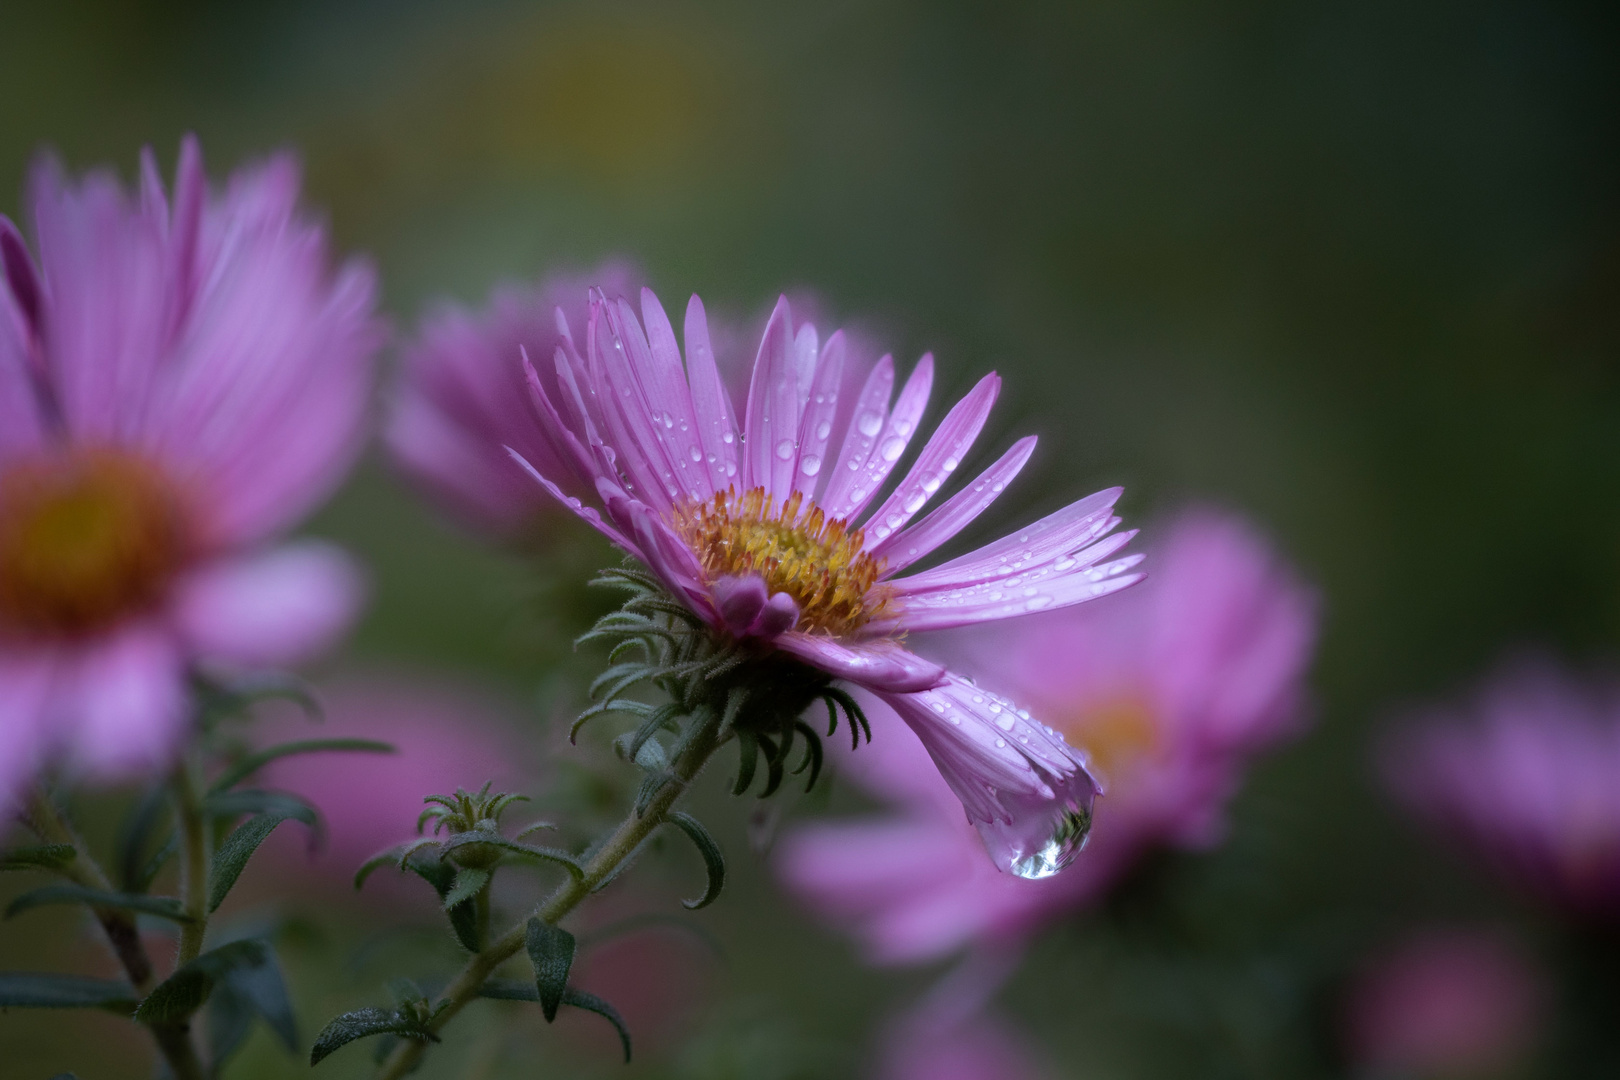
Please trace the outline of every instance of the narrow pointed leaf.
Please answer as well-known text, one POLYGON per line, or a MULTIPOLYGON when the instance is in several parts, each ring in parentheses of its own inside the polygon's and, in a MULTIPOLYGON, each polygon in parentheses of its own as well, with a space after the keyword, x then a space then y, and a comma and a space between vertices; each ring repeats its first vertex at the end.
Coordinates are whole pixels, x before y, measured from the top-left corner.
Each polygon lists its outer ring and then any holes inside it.
POLYGON ((752 783, 756 768, 758 755, 758 743, 751 733, 739 730, 737 737, 739 752, 739 769, 737 778, 732 789, 732 795, 740 796, 746 792, 752 783))
POLYGON ((490 881, 491 875, 488 870, 463 867, 459 870, 451 888, 445 895, 442 902, 446 910, 474 898, 490 881))
POLYGON ((358 890, 362 888, 365 881, 375 870, 383 866, 397 863, 404 853, 404 845, 398 845, 370 857, 357 870, 353 879, 354 888, 358 890))
POLYGON ((319 815, 315 808, 302 798, 288 793, 253 789, 245 789, 211 794, 204 799, 204 812, 217 819, 232 819, 246 815, 270 813, 280 813, 283 817, 298 820, 313 828, 319 824, 319 815))
POLYGON ((133 1012, 139 997, 131 985, 125 981, 48 973, 0 972, 0 1008, 103 1008, 126 1014, 133 1012))
POLYGON ((193 920, 184 912, 182 903, 178 899, 93 889, 75 884, 59 884, 42 887, 23 894, 12 900, 5 910, 4 917, 9 918, 29 909, 54 904, 81 903, 97 907, 117 908, 155 916, 179 922, 189 922, 193 920))
POLYGON ((439 1037, 426 1029, 417 1021, 394 1011, 368 1007, 340 1015, 332 1020, 317 1036, 310 1055, 310 1065, 316 1065, 342 1046, 358 1039, 374 1035, 391 1034, 413 1039, 439 1042, 439 1037))
POLYGON ((182 1021, 191 1016, 208 998, 217 984, 237 968, 252 968, 274 963, 269 947, 261 940, 247 939, 229 943, 204 953, 180 968, 156 987, 141 1003, 135 1014, 136 1020, 143 1023, 172 1023, 182 1021))
POLYGON ((535 974, 538 999, 547 1022, 553 1021, 566 992, 567 979, 577 945, 571 933, 532 917, 527 923, 526 944, 535 974))
POLYGON ((594 1012, 608 1020, 613 1026, 621 1041, 626 1064, 631 1061, 631 1038, 623 1019, 614 1007, 599 997, 579 990, 567 989, 563 996, 563 1003, 594 1012))
POLYGON ((723 854, 717 842, 701 823, 688 814, 678 811, 672 811, 666 814, 666 822, 675 826, 688 836, 696 847, 703 859, 708 877, 705 892, 696 900, 682 901, 686 908, 696 910, 706 906, 718 898, 724 885, 725 869, 723 854))
POLYGON ((228 835, 214 856, 209 878, 208 909, 210 913, 217 909, 226 897, 257 848, 279 824, 292 815, 275 811, 260 814, 249 819, 228 835))
POLYGON ((538 1002, 539 998, 537 987, 534 982, 516 979, 490 978, 480 987, 479 996, 490 999, 538 1002))
POLYGON ((293 741, 269 747, 251 754, 234 764, 218 777, 209 789, 210 793, 221 792, 234 786, 271 762, 288 756, 313 753, 338 752, 395 753, 397 749, 391 744, 375 740, 352 738, 331 738, 293 741))
POLYGON ((0 854, 0 871, 57 869, 73 861, 76 856, 76 849, 70 844, 43 844, 12 849, 0 854))

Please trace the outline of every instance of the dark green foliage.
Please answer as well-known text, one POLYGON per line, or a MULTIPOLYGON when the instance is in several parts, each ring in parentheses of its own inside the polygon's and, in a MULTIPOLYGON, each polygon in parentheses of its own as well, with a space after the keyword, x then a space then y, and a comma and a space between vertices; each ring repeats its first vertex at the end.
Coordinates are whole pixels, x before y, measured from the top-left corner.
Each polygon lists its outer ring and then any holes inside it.
POLYGON ((0 871, 27 870, 48 870, 57 869, 73 861, 76 856, 76 849, 70 844, 43 844, 12 849, 0 854, 0 871))
POLYGON ((264 962, 227 967, 217 979, 212 993, 207 1000, 210 1054, 216 1073, 247 1037, 255 1017, 262 1017, 273 1032, 291 1053, 296 1053, 299 1045, 295 1019, 282 973, 267 945, 264 962))
POLYGON ((309 802, 288 793, 252 789, 212 793, 205 798, 203 808, 206 814, 224 824, 244 815, 278 813, 284 817, 298 820, 314 829, 319 823, 319 813, 309 802))
POLYGON ((533 917, 527 923, 526 947, 534 969, 538 999, 547 1022, 553 1021, 567 987, 567 980, 576 948, 573 934, 533 917))
POLYGON ((145 892, 165 861, 178 849, 178 838, 172 831, 156 852, 148 854, 150 837, 169 808, 169 791, 166 785, 154 784, 145 791, 141 798, 121 822, 115 847, 117 879, 126 892, 145 892))
POLYGON ((273 700, 284 700, 295 704, 313 720, 324 720, 324 711, 314 688, 306 681, 288 673, 261 673, 237 678, 227 684, 209 679, 194 679, 194 690, 198 711, 206 727, 229 717, 246 713, 256 703, 273 700))
POLYGON ((218 908, 259 846, 279 824, 293 815, 282 809, 256 815, 237 827, 220 846, 214 857, 209 875, 207 908, 210 913, 218 908))
POLYGON ((694 910, 704 907, 717 899, 723 887, 725 878, 725 866, 722 852, 717 842, 697 820, 684 812, 669 811, 664 820, 678 828, 689 837, 702 856, 707 874, 707 884, 704 894, 695 900, 683 901, 684 907, 694 910))
POLYGON ((419 1019, 396 1010, 386 1010, 375 1007, 368 1007, 343 1014, 333 1019, 317 1036, 310 1054, 310 1065, 316 1065, 342 1046, 361 1038, 376 1035, 390 1034, 423 1041, 439 1042, 438 1036, 427 1030, 419 1019))
POLYGON ((33 890, 14 898, 5 910, 4 917, 9 918, 24 911, 47 905, 70 903, 80 903, 102 908, 114 908, 152 915, 178 922, 193 921, 185 914, 181 900, 169 897, 159 897, 94 889, 75 884, 55 884, 33 890))
MULTIPOLYGON (((560 1004, 581 1008, 594 1012, 608 1020, 614 1027, 621 1041, 627 1064, 631 1059, 631 1037, 621 1015, 606 1001, 594 995, 571 988, 565 988, 560 998, 560 1004)), ((535 985, 518 980, 489 979, 480 989, 480 996, 495 1000, 540 1001, 535 985)))
POLYGON ((204 953, 180 968, 156 987, 141 1003, 136 1012, 136 1019, 144 1023, 173 1023, 185 1020, 204 1004, 217 985, 231 978, 234 973, 251 969, 270 969, 275 972, 273 988, 267 975, 237 983, 250 998, 256 990, 271 1004, 267 1016, 273 1027, 284 1022, 286 1032, 291 1030, 290 1010, 285 1006, 285 993, 270 945, 260 940, 248 939, 229 943, 204 953), (283 1003, 279 1006, 272 1003, 278 992, 283 1003))
POLYGON ((211 785, 210 792, 220 792, 234 786, 271 762, 284 757, 311 753, 336 752, 395 753, 393 745, 381 741, 353 738, 334 738, 293 741, 269 747, 247 755, 225 770, 211 785))
POLYGON ((134 1010, 139 997, 126 981, 46 973, 0 972, 0 1008, 101 1008, 127 1015, 134 1010))

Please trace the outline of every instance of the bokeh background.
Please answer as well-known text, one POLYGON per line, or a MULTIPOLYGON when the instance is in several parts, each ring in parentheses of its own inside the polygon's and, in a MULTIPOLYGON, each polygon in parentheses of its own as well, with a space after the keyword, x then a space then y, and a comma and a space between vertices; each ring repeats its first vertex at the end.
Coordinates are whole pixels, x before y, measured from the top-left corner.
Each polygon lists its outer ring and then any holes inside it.
MULTIPOLYGON (((1574 947, 1558 927, 1426 844, 1385 803, 1371 769, 1371 745, 1402 703, 1455 691, 1512 646, 1535 644, 1601 663, 1620 637, 1620 18, 1613 5, 1494 0, 1338 4, 1113 2, 518 3, 501 0, 238 0, 232 3, 9 2, 0 14, 0 206, 14 214, 29 157, 50 145, 75 169, 112 162, 128 177, 144 143, 169 167, 182 132, 199 133, 213 174, 272 149, 294 147, 340 248, 373 256, 400 335, 441 295, 478 304, 493 284, 627 253, 671 303, 689 292, 747 319, 785 288, 814 290, 831 316, 872 326, 906 360, 932 348, 949 393, 993 365, 1008 381, 990 435, 1038 430, 1042 449, 1008 505, 1025 515, 1119 482, 1132 522, 1198 497, 1243 510, 1271 531, 1326 597, 1311 735, 1261 764, 1236 805, 1232 840, 1214 855, 1167 858, 1111 905, 1048 934, 1002 1001, 1068 1075, 1091 1077, 1345 1076, 1337 1004, 1360 958, 1407 925, 1455 918, 1505 927, 1567 975, 1574 947)), ((877 1024, 931 976, 861 968, 851 946, 805 920, 750 851, 750 812, 711 791, 699 803, 733 857, 728 896, 690 921, 713 939, 672 931, 602 956, 599 978, 633 996, 648 1028, 636 1066, 624 1070, 593 1017, 548 1029, 511 1006, 478 1009, 423 1076, 834 1077, 856 1074, 877 1024)), ((606 553, 564 524, 540 561, 499 553, 444 522, 373 457, 308 531, 344 542, 371 565, 373 604, 332 677, 359 670, 475 685, 504 709, 536 762, 525 789, 551 803, 611 802, 611 766, 589 748, 559 755, 556 732, 593 660, 566 647, 599 603, 571 583, 606 553)), ((380 999, 384 975, 440 971, 454 959, 442 934, 374 933, 380 918, 335 887, 272 902, 273 872, 237 917, 274 919, 307 1038, 334 1012, 380 999)), ((70 1066, 85 1080, 145 1076, 144 1049, 115 1018, 0 1015, 0 1073, 43 1078, 70 1066)), ((0 928, 3 966, 40 967, 92 949, 66 909, 0 928), (82 944, 46 952, 52 930, 82 944)), ((1578 1075, 1581 979, 1568 977, 1526 1075, 1578 1075)), ((670 909, 697 876, 684 851, 648 863, 639 910, 670 909)), ((230 1076, 279 1078, 308 1072, 260 1032, 230 1076)), ((353 1048, 320 1067, 333 1079, 365 1075, 368 1054, 353 1048)))

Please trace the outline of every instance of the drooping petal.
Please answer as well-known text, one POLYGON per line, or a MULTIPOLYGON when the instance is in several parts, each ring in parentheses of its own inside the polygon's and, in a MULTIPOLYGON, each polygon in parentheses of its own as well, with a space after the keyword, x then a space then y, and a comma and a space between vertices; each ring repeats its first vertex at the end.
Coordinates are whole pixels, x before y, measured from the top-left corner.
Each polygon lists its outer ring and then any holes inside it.
POLYGON ((846 643, 821 635, 792 631, 775 638, 777 647, 830 674, 873 690, 903 693, 926 689, 938 685, 945 676, 945 669, 889 640, 846 643))
POLYGON ((515 463, 529 474, 531 478, 563 505, 612 542, 631 555, 645 562, 645 557, 638 546, 625 537, 623 533, 606 522, 596 508, 584 505, 580 499, 567 495, 554 482, 543 476, 525 459, 509 446, 506 450, 515 463))
POLYGON ((703 449, 718 490, 737 483, 739 452, 737 430, 729 394, 718 373, 704 309, 699 297, 695 293, 689 301, 685 322, 686 357, 697 425, 703 449))
POLYGON ((300 663, 329 650, 348 630, 359 612, 365 591, 360 566, 340 548, 320 541, 306 540, 283 545, 267 553, 216 562, 189 575, 178 587, 174 610, 175 622, 188 644, 201 659, 245 667, 278 667, 300 663))
POLYGON ((799 424, 799 396, 791 311, 785 295, 778 302, 766 326, 753 371, 745 419, 744 488, 762 487, 779 505, 790 493, 796 465, 796 440, 799 424))
POLYGON ((920 510, 959 466, 981 431, 999 393, 1001 379, 994 373, 989 373, 953 407, 931 437, 906 477, 870 517, 867 524, 868 547, 874 549, 893 536, 920 510))
POLYGON ((187 725, 183 659, 170 631, 154 622, 137 622, 120 628, 103 638, 88 644, 62 673, 54 707, 57 721, 73 732, 69 753, 74 764, 99 777, 118 777, 161 768, 171 760, 187 725))
POLYGON ((913 694, 879 693, 917 735, 978 829, 996 865, 1021 877, 1039 878, 1055 873, 1077 853, 1089 828, 1092 799, 1098 791, 1081 755, 1053 731, 1007 700, 952 674, 937 688, 913 694))
POLYGON ((919 522, 871 547, 871 553, 885 559, 885 575, 891 576, 920 560, 947 542, 974 520, 1001 494, 1026 464, 1036 445, 1036 436, 1028 436, 1014 444, 1002 458, 944 504, 932 511, 919 522))

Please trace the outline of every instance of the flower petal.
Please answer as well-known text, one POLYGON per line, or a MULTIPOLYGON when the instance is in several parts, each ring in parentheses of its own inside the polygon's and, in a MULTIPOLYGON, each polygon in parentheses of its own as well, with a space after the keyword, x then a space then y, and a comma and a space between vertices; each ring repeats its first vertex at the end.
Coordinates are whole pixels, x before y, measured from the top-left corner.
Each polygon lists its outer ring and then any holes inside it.
POLYGON ((993 371, 984 377, 967 395, 952 408, 931 437, 905 478, 871 516, 867 523, 869 549, 875 551, 903 527, 939 489, 967 454, 983 427, 999 393, 1001 380, 993 371))
POLYGON ((23 788, 45 764, 51 751, 52 727, 48 709, 53 679, 53 653, 48 650, 9 650, 0 660, 0 811, 10 810, 23 788))
POLYGON ((890 641, 846 644, 824 636, 792 631, 775 638, 777 647, 832 675, 879 692, 905 693, 937 686, 945 674, 945 669, 890 641))
POLYGON ((1090 565, 1095 558, 1110 553, 1134 538, 1134 531, 1108 538, 1089 549, 1057 562, 1074 561, 1073 570, 1058 573, 1051 564, 1022 571, 1005 580, 968 586, 959 590, 934 592, 904 599, 894 622, 914 632, 938 630, 1022 616, 1039 611, 1051 611, 1097 599, 1126 588, 1142 580, 1146 575, 1127 573, 1146 556, 1135 554, 1095 566, 1090 565))
POLYGON ((688 303, 684 328, 687 364, 697 426, 703 450, 717 489, 733 484, 737 480, 739 453, 736 424, 729 394, 718 373, 703 306, 695 293, 688 303))
POLYGON ((354 560, 337 546, 319 541, 308 540, 285 544, 266 553, 216 562, 188 576, 178 589, 174 611, 175 622, 191 648, 203 659, 247 667, 277 667, 299 663, 327 651, 350 629, 361 607, 364 593, 363 574, 354 560))
POLYGON ((944 504, 931 512, 921 521, 875 545, 870 551, 884 559, 886 576, 891 576, 923 558, 947 542, 974 520, 1000 495, 1026 464, 1036 445, 1036 437, 1030 436, 1016 442, 1002 458, 944 504))
POLYGON ((894 368, 892 357, 885 354, 869 373, 852 412, 836 466, 828 479, 825 492, 818 504, 829 518, 846 519, 852 516, 857 478, 864 475, 863 468, 874 450, 888 414, 889 400, 893 390, 894 368))
POLYGON ((853 487, 848 496, 847 514, 834 515, 828 510, 829 516, 858 517, 882 487, 919 427, 931 391, 934 369, 932 354, 925 354, 919 361, 900 393, 874 449, 856 475, 853 487))
POLYGON ((843 331, 837 331, 829 339, 823 349, 810 386, 809 399, 804 409, 798 437, 797 467, 793 479, 793 490, 802 492, 812 500, 825 472, 827 450, 838 405, 838 392, 841 382, 846 349, 843 331))
POLYGON ((791 311, 785 295, 778 302, 765 329, 753 370, 745 422, 744 468, 743 489, 761 487, 780 504, 790 493, 797 464, 796 438, 799 425, 799 399, 791 311))
POLYGON ((668 317, 653 292, 645 287, 641 290, 642 316, 646 329, 649 352, 644 350, 632 336, 632 357, 650 402, 662 411, 661 425, 657 430, 675 467, 675 476, 690 498, 703 501, 714 494, 716 483, 705 459, 691 394, 678 343, 668 317))
POLYGON ((186 727, 186 700, 183 659, 171 635, 153 622, 130 624, 89 645, 63 672, 55 705, 60 715, 54 720, 73 732, 69 750, 73 763, 99 777, 118 777, 165 767, 171 759, 186 727))

